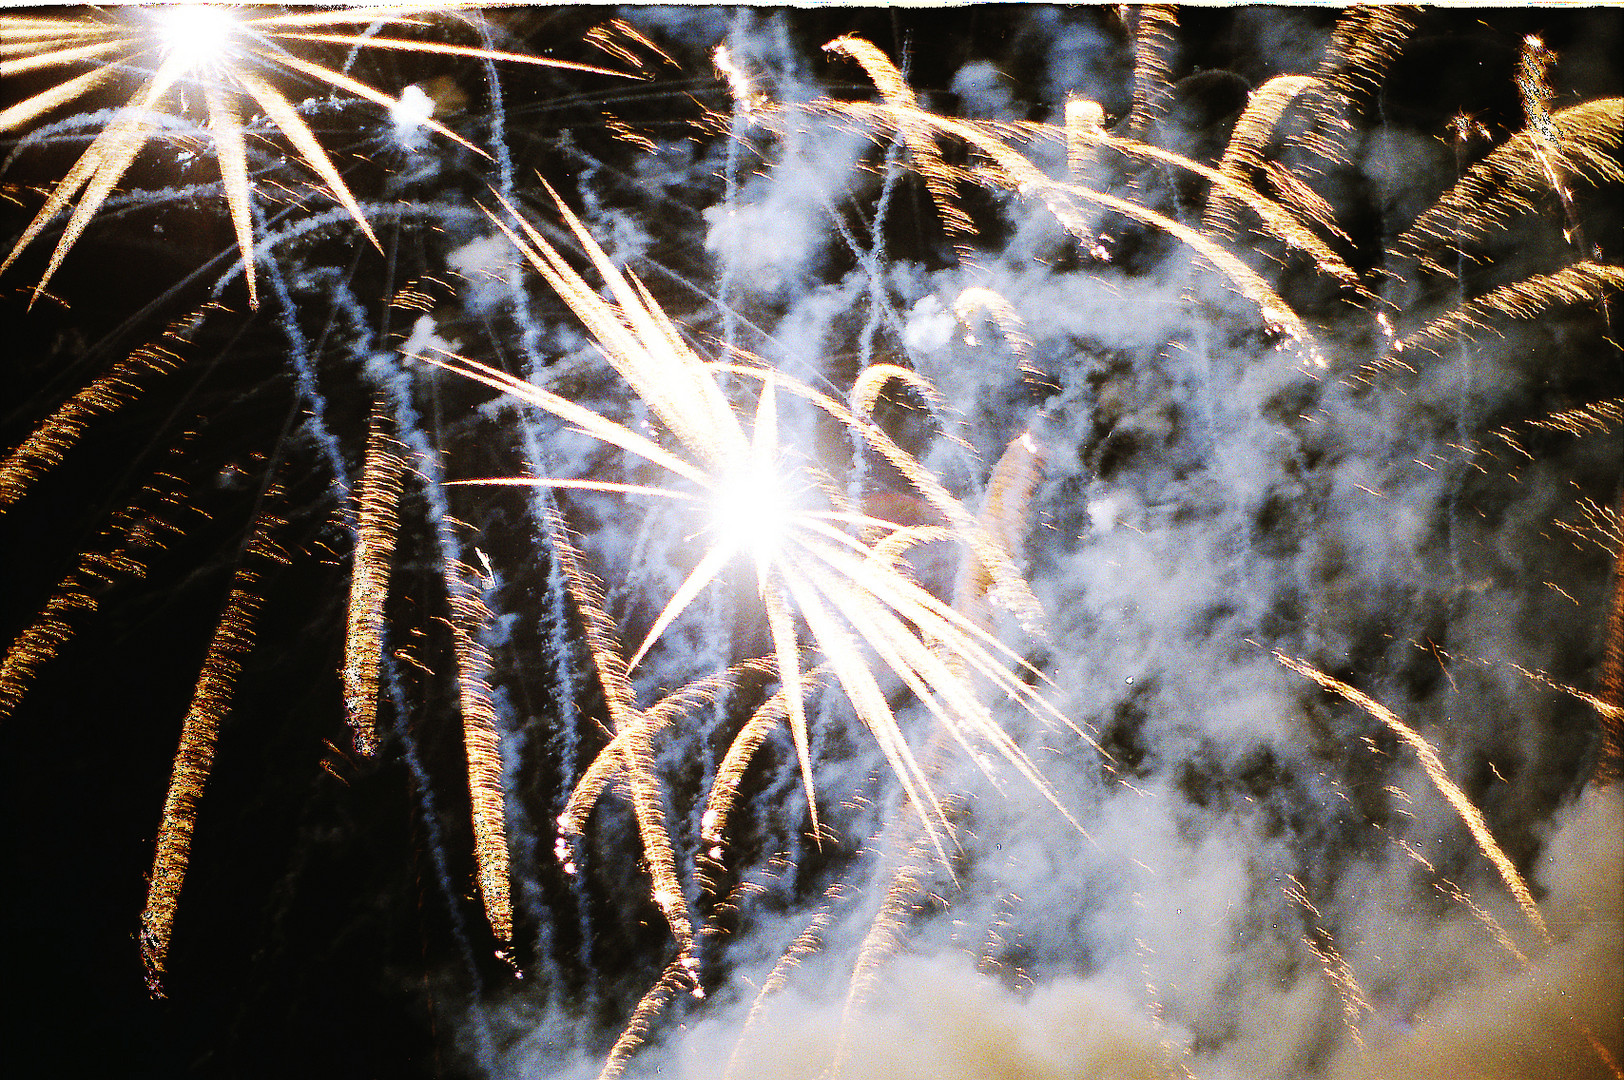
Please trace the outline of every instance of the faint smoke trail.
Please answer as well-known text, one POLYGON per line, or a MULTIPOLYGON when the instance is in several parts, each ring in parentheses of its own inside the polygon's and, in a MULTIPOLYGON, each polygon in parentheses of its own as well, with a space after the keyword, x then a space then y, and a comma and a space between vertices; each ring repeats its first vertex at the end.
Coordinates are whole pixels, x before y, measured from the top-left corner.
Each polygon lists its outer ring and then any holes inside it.
MULTIPOLYGON (((332 473, 342 515, 353 532, 352 509, 349 502, 352 488, 341 448, 326 422, 326 400, 319 387, 305 336, 298 323, 298 310, 293 300, 285 277, 276 259, 266 259, 267 274, 276 297, 279 309, 277 320, 287 338, 300 394, 309 413, 308 425, 332 473)), ((263 215, 256 206, 253 211, 256 228, 263 233, 266 224, 263 215)))

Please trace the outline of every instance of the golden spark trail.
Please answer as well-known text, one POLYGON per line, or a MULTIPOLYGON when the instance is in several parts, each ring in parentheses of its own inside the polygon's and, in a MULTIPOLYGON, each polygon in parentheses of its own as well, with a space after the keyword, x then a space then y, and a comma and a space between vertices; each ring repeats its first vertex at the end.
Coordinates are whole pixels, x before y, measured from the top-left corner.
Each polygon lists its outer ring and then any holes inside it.
POLYGON ((1523 878, 1493 837, 1481 812, 1449 777, 1445 766, 1431 745, 1390 710, 1350 685, 1299 660, 1276 651, 1275 657, 1288 668, 1359 707, 1384 724, 1415 752, 1430 780, 1456 812, 1471 833, 1479 848, 1494 866, 1529 922, 1548 945, 1552 940, 1548 927, 1523 878))
POLYGON ((613 622, 605 610, 602 589, 582 564, 561 517, 551 509, 543 521, 551 540, 551 549, 583 629, 616 734, 583 775, 558 822, 563 851, 582 834, 593 805, 607 784, 618 775, 626 780, 652 884, 651 893, 683 956, 691 953, 694 936, 693 923, 680 882, 675 847, 665 820, 664 804, 648 739, 668 714, 650 710, 655 716, 646 726, 636 704, 628 666, 622 654, 613 622))
POLYGON ((1174 46, 1174 35, 1178 27, 1178 10, 1176 5, 1145 5, 1137 8, 1137 17, 1133 30, 1134 58, 1131 111, 1125 122, 1126 130, 1135 137, 1142 137, 1152 132, 1165 116, 1171 84, 1170 54, 1174 46))
POLYGON ((1614 156, 1624 139, 1624 98, 1604 98, 1586 102, 1549 114, 1555 142, 1531 129, 1514 136, 1471 167, 1453 187, 1418 216, 1405 232, 1392 242, 1390 249, 1395 255, 1415 258, 1427 272, 1452 275, 1455 268, 1426 253, 1438 249, 1451 254, 1466 253, 1467 246, 1506 226, 1515 217, 1538 209, 1537 196, 1552 189, 1553 173, 1594 184, 1624 182, 1624 170, 1614 156))
MULTIPOLYGON (((242 661, 252 647, 257 615, 263 598, 262 577, 267 566, 286 562, 286 556, 274 541, 274 534, 284 520, 262 508, 245 547, 243 557, 203 663, 181 732, 159 831, 139 938, 148 989, 153 996, 161 998, 163 978, 176 909, 187 868, 199 805, 211 771, 220 724, 230 709, 242 661)), ((281 493, 274 483, 266 492, 266 500, 277 500, 281 493)))
POLYGON ((956 243, 974 234, 974 225, 955 200, 952 174, 936 146, 928 126, 918 120, 924 113, 900 72, 884 53, 864 39, 851 34, 825 43, 824 51, 844 56, 858 63, 873 82, 894 117, 894 124, 908 146, 915 168, 921 176, 937 208, 949 237, 956 243))
MULTIPOLYGON (((1624 779, 1624 537, 1621 537, 1614 554, 1612 571, 1611 594, 1605 625, 1605 651, 1602 665, 1601 698, 1612 709, 1612 715, 1602 712, 1603 739, 1594 774, 1597 784, 1612 784, 1624 779)), ((1624 501, 1622 501, 1615 520, 1624 520, 1624 501)))
POLYGON ((1029 365, 1028 357, 1034 345, 1018 312, 1008 300, 992 289, 980 286, 970 286, 961 291, 954 301, 953 310, 955 317, 965 329, 966 343, 974 347, 979 344, 974 331, 973 319, 979 312, 988 312, 1009 349, 1014 355, 1024 373, 1033 377, 1040 377, 1041 373, 1029 365))
POLYGON ((1399 349, 1434 351, 1461 336, 1471 339, 1472 331, 1489 329, 1491 315, 1523 320, 1532 319, 1559 305, 1602 301, 1609 292, 1624 288, 1624 267, 1592 262, 1580 262, 1551 274, 1534 276, 1499 287, 1431 321, 1402 340, 1399 349))
POLYGON ((157 341, 137 348, 104 374, 72 396, 43 421, 0 463, 0 517, 27 492, 33 482, 56 466, 95 418, 112 413, 142 394, 147 376, 169 374, 183 361, 174 348, 187 340, 187 334, 211 311, 225 308, 211 302, 192 314, 171 324, 157 341))
POLYGON ((836 901, 844 887, 838 882, 827 889, 816 913, 790 946, 779 958, 754 1000, 738 1035, 721 1080, 734 1080, 739 1069, 748 1035, 766 1012, 770 999, 782 991, 796 965, 821 947, 823 937, 834 917, 836 901))
POLYGON ((862 39, 849 36, 826 45, 825 49, 856 57, 887 100, 881 107, 859 102, 822 102, 813 107, 875 123, 888 123, 903 133, 921 171, 929 176, 929 168, 918 160, 919 147, 927 147, 932 162, 943 162, 930 134, 934 131, 960 139, 989 157, 995 167, 971 172, 971 180, 1007 187, 1023 195, 1038 194, 1073 234, 1082 236, 1081 223, 1045 195, 1050 192, 1081 198, 1171 233, 1194 249, 1228 277, 1275 322, 1306 343, 1313 340, 1303 323, 1256 272, 1199 230, 1182 225, 1139 204, 1082 185, 1056 182, 1004 140, 1019 137, 1063 137, 1072 157, 1085 145, 1097 145, 1194 173, 1254 211, 1270 234, 1311 257, 1320 271, 1337 278, 1345 287, 1366 294, 1356 272, 1286 208, 1217 169, 1148 143, 1120 138, 1085 124, 1056 129, 1040 124, 999 125, 941 117, 920 108, 909 99, 889 95, 886 87, 905 86, 899 71, 880 50, 862 39))
POLYGON ((1361 1027, 1364 1018, 1376 1015, 1375 1011, 1359 984, 1356 975, 1337 948, 1331 935, 1320 923, 1320 913, 1310 901, 1302 884, 1295 878, 1288 875, 1284 895, 1303 910, 1311 919, 1308 935, 1303 938, 1304 943, 1319 961, 1327 978, 1337 989, 1342 1005, 1344 1024, 1355 1044, 1362 1050, 1365 1046, 1361 1027))
POLYGON ((450 626, 453 638, 473 825, 478 882, 483 904, 494 935, 505 948, 512 940, 512 909, 509 888, 509 864, 500 753, 493 700, 489 684, 490 656, 478 637, 478 629, 489 617, 489 612, 471 582, 472 569, 446 556, 441 565, 451 608, 450 626))
POLYGON ((1413 30, 1420 9, 1405 5, 1356 5, 1340 16, 1325 56, 1314 73, 1320 84, 1308 96, 1314 123, 1302 136, 1304 146, 1327 164, 1348 165, 1348 143, 1355 133, 1349 117, 1377 87, 1413 30))
POLYGON ((95 612, 105 589, 120 577, 138 579, 145 576, 148 559, 164 548, 166 537, 182 531, 164 515, 180 506, 181 480, 161 471, 143 487, 132 504, 116 512, 101 532, 104 548, 84 551, 31 624, 8 646, 0 667, 0 719, 12 714, 40 668, 58 653, 74 634, 74 622, 79 614, 95 612))
POLYGON ((631 1018, 614 1045, 597 1080, 618 1080, 623 1074, 631 1056, 645 1040, 655 1018, 679 989, 694 987, 692 974, 693 958, 686 948, 666 968, 657 982, 643 997, 635 1008, 631 1018))
POLYGON ((406 467, 402 446, 390 435, 391 424, 383 402, 374 401, 361 478, 357 490, 358 512, 347 619, 345 658, 341 670, 347 715, 357 753, 371 755, 377 749, 376 712, 381 675, 385 604, 388 594, 406 467))
MULTIPOLYGON (((1251 94, 1247 105, 1236 123, 1217 170, 1236 184, 1254 184, 1249 178, 1265 168, 1263 152, 1286 110, 1291 104, 1319 83, 1317 76, 1281 75, 1269 80, 1251 94)), ((1235 201, 1222 186, 1215 186, 1209 195, 1203 221, 1204 229, 1232 236, 1237 226, 1235 201)))

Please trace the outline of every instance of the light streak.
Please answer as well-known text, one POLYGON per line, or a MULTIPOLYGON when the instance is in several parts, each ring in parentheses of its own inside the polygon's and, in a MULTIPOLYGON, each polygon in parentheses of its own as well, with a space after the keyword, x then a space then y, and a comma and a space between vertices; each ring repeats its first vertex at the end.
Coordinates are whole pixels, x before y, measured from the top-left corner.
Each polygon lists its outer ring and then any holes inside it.
MULTIPOLYGON (((168 538, 182 531, 169 517, 181 504, 182 481, 161 468, 144 486, 130 505, 114 513, 101 532, 102 546, 83 551, 36 616, 9 645, 0 664, 0 720, 10 715, 21 701, 38 670, 57 655, 74 634, 76 620, 97 610, 106 587, 121 578, 140 579, 146 575, 149 560, 163 549, 168 538)), ((177 446, 170 455, 181 452, 177 446)))
MULTIPOLYGON (((284 520, 263 508, 255 523, 201 669, 182 727, 159 830, 139 938, 148 988, 155 997, 162 997, 162 984, 176 910, 190 858, 192 838, 200 803, 212 769, 220 724, 230 709, 242 661, 252 647, 258 611, 263 599, 262 579, 267 567, 287 561, 273 537, 284 520)), ((274 483, 265 494, 272 502, 281 496, 274 483)))
POLYGON ((1387 727, 1416 754, 1428 777, 1467 827, 1481 851, 1495 868, 1527 920, 1548 944, 1552 939, 1549 929, 1523 878, 1491 833, 1481 812, 1449 777, 1446 769, 1433 746, 1390 710, 1354 687, 1295 658, 1276 652, 1275 656, 1286 667, 1364 710, 1387 727))
POLYGON ((348 613, 344 664, 341 670, 347 711, 356 751, 367 756, 377 749, 376 712, 380 684, 384 626, 384 606, 387 599, 405 470, 402 448, 393 440, 385 405, 376 401, 370 423, 361 480, 357 490, 358 512, 348 613))
MULTIPOLYGON (((304 42, 482 58, 607 74, 605 69, 541 57, 365 33, 313 32, 302 28, 413 22, 420 15, 469 9, 459 0, 437 5, 381 5, 253 16, 208 4, 150 5, 109 12, 51 16, 0 15, 0 38, 8 43, 0 61, 0 77, 94 62, 97 66, 0 111, 0 132, 15 130, 84 95, 118 73, 158 61, 156 69, 57 184, 0 267, 2 273, 69 203, 78 197, 33 294, 36 300, 91 220, 155 132, 161 104, 178 87, 194 85, 204 96, 210 136, 215 145, 224 191, 244 265, 250 305, 258 305, 247 145, 239 100, 246 95, 270 118, 374 247, 379 241, 332 159, 288 97, 263 74, 290 71, 390 110, 402 108, 401 101, 332 67, 301 58, 287 45, 304 42)), ((474 152, 485 153, 428 115, 420 123, 474 152)))
MULTIPOLYGON (((945 863, 945 824, 927 779, 902 734, 860 647, 871 649, 957 739, 982 739, 1046 793, 1049 789, 1036 769, 936 650, 937 646, 1034 713, 1068 723, 1006 666, 1015 654, 964 617, 931 596, 868 547, 835 527, 842 522, 877 523, 852 516, 832 482, 808 470, 801 482, 830 501, 832 511, 797 510, 784 552, 756 565, 780 678, 788 687, 788 719, 811 805, 816 804, 807 749, 800 645, 789 605, 804 619, 819 649, 912 800, 930 812, 932 839, 945 863)), ((783 375, 747 365, 707 365, 696 357, 641 285, 622 276, 575 217, 560 205, 567 223, 609 287, 616 305, 599 298, 524 218, 516 218, 522 237, 498 217, 496 223, 586 324, 612 364, 688 454, 687 458, 535 385, 450 353, 429 360, 511 394, 700 488, 714 493, 741 460, 774 460, 776 396, 781 390, 812 404, 863 437, 904 474, 1003 583, 1018 576, 996 542, 927 471, 868 422, 821 394, 783 375), (713 371, 761 382, 752 437, 719 390, 713 371)), ((634 658, 639 658, 737 552, 740 537, 719 537, 663 610, 634 658)))

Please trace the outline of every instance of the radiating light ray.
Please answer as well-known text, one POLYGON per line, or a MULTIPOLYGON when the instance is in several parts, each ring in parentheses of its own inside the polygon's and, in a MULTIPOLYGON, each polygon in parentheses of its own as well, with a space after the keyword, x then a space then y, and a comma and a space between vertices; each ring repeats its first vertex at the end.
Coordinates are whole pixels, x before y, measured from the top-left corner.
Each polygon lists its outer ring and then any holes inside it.
POLYGON ((1456 308, 1426 324, 1403 339, 1398 347, 1401 351, 1435 351, 1460 337, 1471 340, 1476 332, 1491 330, 1494 318, 1525 320, 1534 318, 1557 306, 1601 302, 1610 293, 1624 288, 1624 267, 1587 261, 1578 263, 1550 274, 1535 276, 1501 286, 1456 308))
MULTIPOLYGON (((696 460, 688 462, 607 420, 531 385, 451 354, 434 361, 542 407, 587 432, 714 492, 727 484, 738 460, 761 459, 774 444, 772 390, 758 398, 757 431, 749 437, 715 383, 712 369, 759 379, 808 400, 863 435, 971 540, 974 551, 1005 578, 1018 576, 997 546, 939 483, 878 431, 831 400, 786 377, 739 365, 706 365, 695 356, 639 284, 624 279, 566 208, 566 221, 618 301, 614 308, 592 291, 527 221, 518 219, 524 238, 503 223, 504 231, 585 322, 611 363, 696 460)), ((791 598, 834 673, 911 796, 927 807, 935 800, 860 649, 874 649, 959 738, 971 733, 994 744, 1024 775, 1041 780, 982 709, 969 707, 975 696, 952 682, 930 689, 948 670, 919 640, 921 631, 965 658, 971 669, 996 681, 1008 696, 1034 709, 1036 695, 978 642, 965 621, 892 568, 865 555, 865 547, 812 515, 792 514, 783 539, 796 556, 757 552, 758 571, 791 598), (860 555, 845 554, 841 545, 855 546, 860 555)), ((662 630, 732 554, 726 537, 708 553, 656 622, 662 630)), ((798 674, 800 661, 789 662, 788 618, 779 616, 775 646, 782 676, 798 674)), ((790 706, 786 720, 794 725, 797 711, 790 706)), ((942 833, 934 837, 945 860, 942 833)))
MULTIPOLYGON (((850 1027, 858 1011, 873 997, 882 968, 904 943, 906 919, 916 907, 928 868, 926 841, 933 823, 919 804, 906 802, 886 829, 894 855, 882 902, 859 948, 843 1011, 834 1072, 838 1077, 841 1063, 848 1051, 850 1027)), ((992 471, 981 513, 982 523, 1011 556, 1023 545, 1030 501, 1040 475, 1041 456, 1030 431, 1013 440, 992 471)), ((985 629, 990 625, 991 609, 985 596, 992 579, 972 554, 966 553, 955 589, 953 609, 985 629)), ((936 730, 926 752, 928 775, 939 776, 947 758, 949 735, 974 759, 977 755, 949 724, 936 730)), ((943 656, 949 671, 944 685, 962 678, 963 659, 952 653, 943 656)), ((1029 766, 1024 754, 1015 748, 1012 754, 1029 766)), ((1080 824, 1073 820, 1071 824, 1087 837, 1080 824)), ((1039 778, 1035 781, 1042 790, 1048 785, 1039 778)))
POLYGON ((1276 652, 1275 656, 1286 667, 1364 710, 1385 725, 1415 753, 1432 783, 1466 825, 1481 851, 1495 868, 1527 920, 1548 945, 1552 940, 1550 931, 1524 879, 1493 837, 1481 812, 1450 778, 1446 768, 1431 744, 1390 710, 1354 687, 1295 658, 1276 652))
MULTIPOLYGON (((242 664, 253 644, 258 612, 263 599, 263 575, 270 566, 287 561, 274 536, 284 520, 263 508, 253 527, 219 621, 205 657, 182 728, 159 831, 139 938, 149 993, 162 997, 162 984, 178 901, 188 866, 198 810, 212 767, 220 724, 230 710, 242 664)), ((274 483, 265 494, 273 502, 281 496, 274 483)))
MULTIPOLYGON (((0 131, 11 131, 81 97, 117 73, 137 70, 157 56, 159 67, 56 186, 0 267, 2 273, 77 194, 78 200, 33 294, 36 300, 84 230, 152 136, 157 108, 177 85, 194 84, 201 87, 252 306, 258 306, 245 134, 234 98, 247 95, 269 117, 375 247, 378 243, 366 218, 332 160, 292 102, 261 73, 288 71, 389 109, 399 100, 334 68, 298 56, 284 45, 309 43, 488 59, 597 74, 618 75, 600 67, 490 49, 356 32, 321 32, 299 28, 412 23, 419 16, 472 10, 472 5, 453 0, 439 5, 401 4, 253 16, 244 9, 185 4, 139 6, 114 16, 102 11, 53 17, 0 15, 0 36, 9 46, 0 64, 0 77, 94 62, 97 67, 56 84, 0 112, 0 131)), ((429 116, 421 124, 479 154, 485 153, 429 116)))
POLYGON ((376 715, 383 657, 384 609, 388 594, 406 468, 402 446, 393 438, 386 404, 374 402, 361 476, 356 495, 358 508, 347 623, 345 658, 341 669, 347 713, 356 751, 367 756, 377 749, 376 715))

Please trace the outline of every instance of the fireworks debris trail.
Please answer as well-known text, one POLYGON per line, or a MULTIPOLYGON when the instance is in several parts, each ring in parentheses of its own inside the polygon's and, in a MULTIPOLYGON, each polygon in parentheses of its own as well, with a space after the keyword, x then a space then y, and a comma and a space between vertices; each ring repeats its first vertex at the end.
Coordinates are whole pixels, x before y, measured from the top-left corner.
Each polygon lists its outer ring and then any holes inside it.
POLYGON ((1132 104, 1130 114, 1124 122, 1126 131, 1133 137, 1142 139, 1152 134, 1165 117, 1171 85, 1171 63, 1178 23, 1177 5, 1144 5, 1137 8, 1137 16, 1132 29, 1134 60, 1132 79, 1132 104))
POLYGON ((735 1080, 749 1034, 765 1013, 772 999, 784 989, 794 969, 801 960, 819 950, 836 911, 836 905, 845 889, 838 881, 826 889, 813 917, 778 960, 757 994, 741 1027, 721 1080, 735 1080))
MULTIPOLYGON (((298 320, 298 310, 294 303, 286 278, 276 262, 272 259, 268 263, 270 280, 279 308, 278 322, 287 338, 300 394, 309 413, 307 424, 330 468, 348 528, 352 531, 350 499, 352 487, 342 449, 326 421, 326 397, 321 393, 308 343, 298 320)), ((259 220, 259 211, 255 207, 255 217, 259 220)))
MULTIPOLYGON (((1317 85, 1308 91, 1309 129, 1298 136, 1305 149, 1320 160, 1307 166, 1310 175, 1322 175, 1327 167, 1347 167, 1350 163, 1349 145, 1356 133, 1352 118, 1379 87, 1389 66, 1396 60, 1414 28, 1421 10, 1410 5, 1357 5, 1340 16, 1325 55, 1315 72, 1317 85)), ((1291 190, 1281 191, 1289 199, 1291 190)))
POLYGON ((995 290, 981 286, 971 286, 962 290, 954 302, 952 311, 964 330, 966 344, 974 348, 981 344, 975 333, 975 317, 984 312, 990 316, 1010 352, 1016 360, 1024 374, 1031 378, 1041 378, 1042 373, 1030 364, 1029 356, 1033 348, 1033 342, 1025 327, 1020 315, 1011 303, 995 290))
POLYGON ((1474 331, 1489 330, 1491 315, 1520 320, 1532 319, 1557 306, 1601 302, 1610 292, 1624 289, 1624 267, 1586 261, 1577 263, 1551 274, 1534 276, 1496 288, 1429 322, 1403 339, 1399 346, 1400 351, 1436 351, 1458 336, 1471 339, 1474 331))
POLYGON ((1387 727, 1415 752, 1429 778, 1466 825, 1481 851, 1495 868, 1526 918, 1548 945, 1553 940, 1547 925, 1523 878, 1491 834, 1481 812, 1449 777, 1446 768, 1432 745, 1387 708, 1348 684, 1315 668, 1301 660, 1276 652, 1275 657, 1286 667, 1364 710, 1387 727))
MULTIPOLYGON (((969 172, 969 179, 1040 197, 1067 230, 1086 241, 1089 223, 1069 205, 1072 198, 1095 204, 1170 233, 1220 271, 1250 301, 1258 307, 1267 321, 1294 341, 1315 367, 1326 364, 1310 329, 1257 272, 1209 236, 1131 201, 1082 185, 1055 181, 1005 140, 1015 135, 1053 132, 1041 125, 994 125, 946 118, 920 109, 897 91, 907 91, 899 72, 877 48, 862 39, 849 36, 829 43, 824 49, 857 59, 887 99, 882 107, 859 102, 823 102, 820 108, 875 125, 889 124, 902 133, 914 155, 916 167, 929 176, 931 162, 942 163, 932 133, 954 136, 990 158, 990 164, 969 172)), ((1317 268, 1364 294, 1355 272, 1283 207, 1216 170, 1154 146, 1099 133, 1062 131, 1061 137, 1098 139, 1099 144, 1196 172, 1255 210, 1272 235, 1314 257, 1317 268)), ((944 176, 958 175, 943 164, 939 170, 944 176)))
MULTIPOLYGON (((1613 711, 1612 717, 1603 719, 1603 740, 1595 770, 1595 779, 1598 784, 1615 784, 1624 778, 1624 530, 1620 530, 1615 548, 1611 578, 1611 594, 1604 631, 1606 644, 1602 668, 1601 698, 1613 711)), ((1624 521, 1624 498, 1613 522, 1624 521)))
POLYGON ((357 498, 358 508, 347 623, 345 658, 341 669, 347 713, 357 753, 370 756, 377 748, 376 714, 384 633, 384 609, 388 595, 406 466, 399 445, 391 434, 387 403, 382 399, 374 400, 357 498))
POLYGON ((1309 922, 1308 932, 1303 939, 1305 945, 1320 963, 1327 979, 1336 987, 1341 1000, 1344 1025, 1358 1048, 1363 1051, 1365 1047, 1362 1026, 1366 1020, 1375 1016, 1375 1010, 1361 988, 1356 975, 1336 946, 1331 933, 1322 925, 1320 912, 1311 902, 1303 885, 1294 877, 1288 875, 1284 895, 1302 909, 1309 922))
POLYGON ((826 52, 846 57, 858 63, 873 82, 891 113, 895 128, 910 149, 915 169, 923 180, 940 216, 950 242, 954 244, 961 262, 970 262, 969 239, 975 235, 975 225, 956 201, 953 183, 954 174, 941 156, 929 127, 918 122, 924 113, 899 69, 874 44, 854 35, 845 35, 822 46, 826 52))
POLYGON ((1552 189, 1557 193, 1565 217, 1564 238, 1585 258, 1599 257, 1600 252, 1587 243, 1578 216, 1573 194, 1562 174, 1560 162, 1561 135, 1551 117, 1549 105, 1554 95, 1547 78, 1548 68, 1558 59, 1538 35, 1530 34, 1525 38, 1519 57, 1517 81, 1530 131, 1534 136, 1532 149, 1552 189))
POLYGON ((1426 252, 1436 249, 1471 257, 1467 247, 1483 240, 1516 217, 1538 210, 1537 196, 1551 189, 1552 170, 1569 179, 1595 184, 1624 182, 1624 170, 1614 156, 1624 139, 1624 98, 1600 98, 1559 110, 1549 115, 1556 142, 1548 143, 1536 130, 1523 130, 1469 168, 1460 181, 1427 208, 1389 247, 1393 256, 1415 258, 1424 271, 1448 275, 1454 271, 1426 252))
POLYGON ((199 807, 211 771, 221 723, 230 710, 243 661, 252 647, 258 611, 263 601, 264 575, 270 568, 288 562, 274 535, 285 522, 263 504, 281 500, 281 490, 274 480, 268 484, 212 641, 208 648, 182 728, 159 830, 139 939, 149 992, 155 997, 163 997, 162 984, 176 908, 190 858, 190 847, 199 807))
MULTIPOLYGON (((54 657, 73 635, 76 617, 96 611, 104 588, 121 578, 138 579, 146 575, 148 561, 164 548, 167 538, 182 532, 169 516, 182 505, 182 480, 162 468, 154 474, 128 506, 114 512, 101 534, 104 542, 100 550, 85 550, 31 623, 10 643, 0 664, 0 719, 9 716, 17 707, 39 669, 54 657)), ((189 432, 169 454, 177 458, 191 436, 189 432)))
MULTIPOLYGON (((460 890, 453 888, 447 861, 443 828, 436 808, 431 779, 421 760, 416 740, 411 729, 411 716, 395 656, 384 656, 381 661, 382 680, 389 694, 395 717, 395 732, 400 738, 403 756, 414 781, 437 883, 446 906, 451 928, 476 998, 482 991, 482 980, 458 897, 460 890)), ((480 1017, 479 1026, 482 1039, 489 1043, 485 1022, 480 1017)))
POLYGON ((652 884, 651 894, 677 944, 679 959, 691 960, 694 937, 693 922, 681 884, 675 849, 666 826, 664 794, 655 775, 649 739, 657 731, 663 717, 656 709, 649 714, 638 711, 628 665, 621 653, 613 621, 604 609, 602 587, 583 565, 561 517, 555 511, 546 519, 551 549, 572 600, 602 688, 613 729, 613 738, 582 774, 559 821, 559 858, 568 860, 598 796, 614 776, 623 777, 628 788, 652 884))
POLYGON ((474 572, 462 561, 456 527, 445 500, 443 469, 440 456, 418 424, 414 408, 398 380, 386 381, 398 437, 415 456, 429 518, 439 551, 441 571, 451 609, 450 627, 455 653, 479 887, 487 918, 503 951, 512 941, 512 919, 500 739, 489 681, 490 656, 481 637, 490 612, 473 580, 474 572))
POLYGON ((143 392, 146 378, 165 375, 177 369, 184 361, 174 347, 185 343, 189 334, 213 311, 225 309, 212 302, 172 324, 155 342, 144 344, 113 365, 110 370, 73 395, 30 432, 23 442, 0 462, 0 516, 23 497, 33 482, 58 465, 89 424, 131 402, 143 392))
MULTIPOLYGON (((1253 178, 1266 169, 1264 152, 1288 107, 1320 82, 1317 77, 1304 75, 1280 75, 1269 80, 1251 94, 1247 104, 1236 123, 1217 170, 1237 185, 1257 183, 1253 178)), ((1224 187, 1215 185, 1209 195, 1202 224, 1204 229, 1232 237, 1238 226, 1235 200, 1224 187)))

